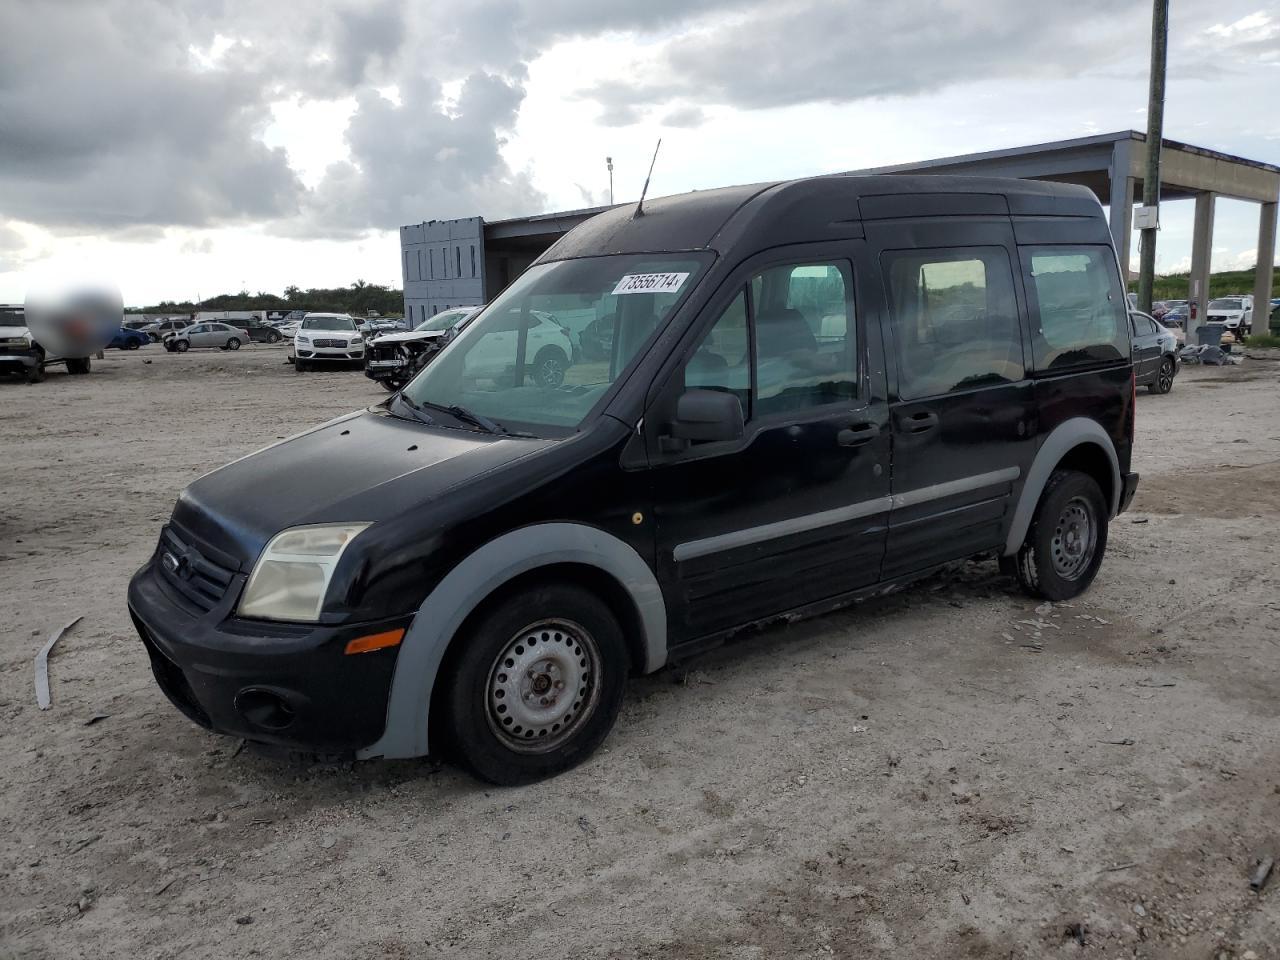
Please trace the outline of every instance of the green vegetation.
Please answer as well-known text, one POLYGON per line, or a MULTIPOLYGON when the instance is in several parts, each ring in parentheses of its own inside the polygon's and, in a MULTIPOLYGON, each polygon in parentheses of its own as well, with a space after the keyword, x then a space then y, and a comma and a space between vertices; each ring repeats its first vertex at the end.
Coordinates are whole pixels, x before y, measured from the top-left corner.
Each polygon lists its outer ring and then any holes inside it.
POLYGON ((401 315, 403 311, 403 298, 401 290, 358 280, 348 287, 301 289, 295 286, 286 287, 283 296, 264 292, 251 294, 247 291, 233 294, 224 294, 205 299, 198 303, 165 301, 158 304, 126 308, 129 313, 188 313, 196 311, 237 310, 297 310, 343 312, 362 316, 370 309, 384 315, 401 315))
MULTIPOLYGON (((1210 275, 1209 298, 1214 298, 1236 294, 1251 294, 1254 289, 1256 272, 1255 267, 1243 270, 1218 272, 1210 275)), ((1190 273, 1179 273, 1154 277, 1153 299, 1158 300, 1176 299, 1184 300, 1189 298, 1190 273)), ((1280 291, 1280 268, 1274 269, 1273 289, 1280 291)), ((1137 292, 1137 278, 1129 283, 1129 289, 1133 292, 1137 292)), ((1272 296, 1280 296, 1279 292, 1272 296)))
POLYGON ((1245 345, 1250 347, 1271 348, 1280 348, 1280 335, 1274 334, 1267 335, 1251 335, 1245 338, 1245 345))

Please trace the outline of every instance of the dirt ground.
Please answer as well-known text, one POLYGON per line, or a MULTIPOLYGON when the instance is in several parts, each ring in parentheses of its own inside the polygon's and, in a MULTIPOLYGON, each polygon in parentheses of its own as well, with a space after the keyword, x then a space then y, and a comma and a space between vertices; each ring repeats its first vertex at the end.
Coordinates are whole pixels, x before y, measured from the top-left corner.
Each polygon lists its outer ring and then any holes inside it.
POLYGON ((683 668, 632 682, 619 725, 596 758, 554 781, 499 791, 426 761, 295 767, 258 758, 184 720, 159 693, 125 611, 126 580, 148 555, 178 491, 198 474, 301 428, 385 396, 357 371, 294 375, 281 349, 254 345, 236 353, 113 353, 86 378, 53 372, 42 386, 0 383, 0 615, 0 957, 44 958, 795 957, 1280 957, 1280 875, 1259 896, 1247 883, 1256 856, 1280 854, 1280 364, 1184 370, 1169 397, 1139 395, 1137 468, 1144 476, 1133 511, 1118 519, 1098 582, 1080 601, 1036 608, 985 562, 962 565, 911 590, 820 619, 757 634, 683 668), (83 614, 50 658, 53 709, 36 708, 31 659, 52 629, 83 614))

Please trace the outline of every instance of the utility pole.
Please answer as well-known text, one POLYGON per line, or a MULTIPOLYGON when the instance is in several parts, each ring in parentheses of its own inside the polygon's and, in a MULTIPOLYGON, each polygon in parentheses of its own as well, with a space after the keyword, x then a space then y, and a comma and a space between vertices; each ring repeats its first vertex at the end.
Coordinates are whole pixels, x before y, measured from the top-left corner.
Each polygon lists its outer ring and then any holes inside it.
MULTIPOLYGON (((1147 159, 1143 190, 1144 217, 1142 223, 1138 296, 1138 309, 1149 314, 1152 304, 1157 241, 1163 131, 1168 31, 1169 0, 1154 0, 1153 11, 1147 136, 1147 159)), ((1129 270, 1128 264, 1123 264, 1124 270, 1129 270)))
POLYGON ((609 175, 609 203, 612 207, 614 203, 613 178, 613 165, 612 156, 606 157, 606 162, 609 175))

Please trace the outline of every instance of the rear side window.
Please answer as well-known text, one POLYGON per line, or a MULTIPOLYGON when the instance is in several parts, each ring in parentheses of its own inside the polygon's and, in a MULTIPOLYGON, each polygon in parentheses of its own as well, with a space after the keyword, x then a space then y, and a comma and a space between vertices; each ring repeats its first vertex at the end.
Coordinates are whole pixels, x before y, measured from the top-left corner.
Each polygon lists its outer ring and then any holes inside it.
POLYGON ((1054 371, 1071 367, 1129 359, 1130 351, 1125 297, 1121 289, 1112 251, 1104 246, 1021 247, 1022 263, 1032 304, 1032 337, 1036 370, 1054 371))
POLYGON ((994 247, 899 251, 884 252, 882 262, 888 288, 899 375, 899 396, 906 401, 972 388, 1018 382, 1026 374, 1012 273, 1006 250, 994 247))

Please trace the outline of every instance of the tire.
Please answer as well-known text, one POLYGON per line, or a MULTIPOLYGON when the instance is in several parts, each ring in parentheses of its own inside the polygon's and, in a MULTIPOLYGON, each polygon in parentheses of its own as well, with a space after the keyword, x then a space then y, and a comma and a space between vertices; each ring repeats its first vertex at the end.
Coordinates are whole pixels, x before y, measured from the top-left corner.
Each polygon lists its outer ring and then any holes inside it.
POLYGON ((555 388, 563 384, 568 363, 568 358, 558 347, 548 346, 539 351, 535 357, 532 367, 532 373, 534 381, 538 386, 555 388))
POLYGON ((185 340, 177 340, 173 342, 173 350, 180 353, 189 351, 190 346, 189 342, 185 340))
POLYGON ((91 367, 91 358, 85 357, 83 358, 70 358, 65 361, 68 373, 75 375, 85 375, 90 373, 91 367))
POLYGON ((28 370, 26 381, 27 384, 37 384, 43 382, 45 378, 45 370, 43 362, 43 357, 40 362, 28 370))
POLYGON ((513 593, 487 613, 455 643, 440 685, 436 718, 447 736, 446 753, 479 779, 506 787, 533 782, 567 771, 590 756, 611 730, 621 707, 629 661, 623 632, 607 605, 591 592, 575 585, 550 583, 513 593))
POLYGON ((1097 482, 1087 474, 1072 470, 1057 470, 1051 476, 1042 495, 1025 540, 1014 559, 1016 576, 1023 589, 1032 596, 1053 601, 1063 601, 1077 596, 1087 590, 1096 575, 1105 554, 1108 531, 1108 510, 1097 482))
POLYGON ((385 389, 389 392, 395 392, 399 390, 404 386, 405 382, 391 379, 384 379, 378 381, 384 389, 385 389))
POLYGON ((233 337, 228 339, 225 346, 227 350, 235 351, 239 349, 241 345, 241 341, 237 338, 233 337))
POLYGON ((135 339, 133 340, 129 340, 126 344, 126 349, 131 350, 136 350, 140 348, 141 342, 135 339))
POLYGON ((278 343, 282 340, 282 336, 278 333, 272 332, 267 335, 267 343, 272 344, 278 343))
POLYGON ((1152 394, 1165 395, 1171 391, 1175 374, 1174 362, 1172 358, 1164 357, 1154 379, 1147 387, 1152 394))

